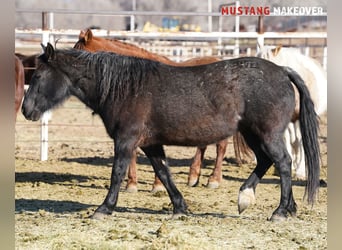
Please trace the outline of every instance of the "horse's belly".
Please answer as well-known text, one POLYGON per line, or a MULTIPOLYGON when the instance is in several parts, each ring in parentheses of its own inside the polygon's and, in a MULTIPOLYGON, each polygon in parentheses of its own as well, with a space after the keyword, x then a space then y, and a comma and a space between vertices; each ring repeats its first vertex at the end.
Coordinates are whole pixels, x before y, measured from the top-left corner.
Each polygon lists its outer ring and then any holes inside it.
POLYGON ((202 119, 190 119, 182 121, 178 120, 174 122, 172 126, 162 128, 161 138, 162 136, 163 144, 176 145, 187 146, 197 146, 206 145, 218 142, 232 135, 236 132, 238 124, 238 116, 231 120, 227 119, 227 116, 225 119, 221 117, 206 117, 201 116, 202 119))

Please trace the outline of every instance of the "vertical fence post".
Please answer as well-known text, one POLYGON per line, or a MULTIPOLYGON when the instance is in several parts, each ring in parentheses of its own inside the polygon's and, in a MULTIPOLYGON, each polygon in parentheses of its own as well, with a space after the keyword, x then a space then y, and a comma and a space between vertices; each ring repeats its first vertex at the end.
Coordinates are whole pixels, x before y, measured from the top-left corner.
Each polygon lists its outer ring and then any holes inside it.
MULTIPOLYGON (((41 126, 40 147, 40 157, 41 161, 46 161, 48 158, 48 123, 51 116, 51 114, 49 110, 42 115, 41 120, 41 126)), ((47 45, 47 44, 50 40, 50 33, 48 28, 51 28, 53 24, 53 17, 50 12, 49 15, 50 18, 48 18, 48 13, 44 12, 42 14, 42 30, 43 28, 42 35, 42 44, 47 45)))
MULTIPOLYGON (((131 15, 130 18, 130 31, 135 31, 135 21, 136 23, 135 19, 135 15, 131 15)), ((132 10, 135 11, 136 11, 136 0, 132 0, 132 10)))
POLYGON ((325 46, 323 50, 323 64, 322 62, 324 70, 327 71, 327 46, 325 46))
POLYGON ((262 34, 258 33, 257 40, 257 52, 259 52, 264 46, 264 34, 262 34))
MULTIPOLYGON (((239 38, 235 38, 235 43, 234 56, 237 57, 239 56, 240 49, 239 46, 239 38)), ((235 32, 238 33, 240 32, 240 19, 239 15, 236 15, 235 20, 235 32)), ((239 1, 236 1, 236 9, 238 9, 240 5, 239 1)))
MULTIPOLYGON (((210 16, 212 15, 208 16, 208 32, 212 32, 212 16, 210 16)), ((211 13, 212 13, 212 0, 208 0, 208 12, 211 13)))
POLYGON ((305 46, 305 50, 304 55, 308 57, 310 57, 310 47, 307 46, 306 48, 305 46))

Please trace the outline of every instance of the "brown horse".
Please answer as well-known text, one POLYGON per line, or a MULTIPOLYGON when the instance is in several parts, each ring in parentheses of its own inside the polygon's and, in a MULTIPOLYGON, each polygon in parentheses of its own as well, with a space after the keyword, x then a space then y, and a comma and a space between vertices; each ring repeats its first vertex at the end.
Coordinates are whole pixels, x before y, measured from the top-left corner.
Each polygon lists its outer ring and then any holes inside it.
MULTIPOLYGON (((121 55, 132 56, 160 62, 169 65, 182 67, 189 66, 203 65, 219 61, 217 57, 210 56, 194 58, 181 62, 175 62, 166 57, 148 51, 137 46, 114 39, 113 40, 93 36, 92 31, 88 29, 85 31, 81 31, 79 35, 79 40, 74 46, 74 48, 88 51, 90 52, 105 51, 113 52, 121 55)), ((216 144, 217 150, 217 155, 213 171, 208 180, 208 187, 213 188, 217 188, 222 179, 222 163, 226 150, 226 148, 229 140, 225 139, 216 144)), ((188 186, 196 186, 199 181, 200 171, 206 148, 206 146, 198 147, 189 171, 188 180, 188 186)), ((128 182, 126 187, 127 191, 133 192, 137 191, 136 159, 136 155, 135 154, 128 169, 128 182)), ((247 145, 244 141, 242 135, 241 137, 238 132, 233 138, 235 153, 239 162, 241 162, 241 157, 240 152, 246 155, 249 151, 247 145)), ((156 175, 152 191, 164 190, 164 187, 156 175)))
POLYGON ((20 59, 16 56, 15 57, 15 118, 16 120, 16 116, 21 105, 24 94, 25 75, 24 74, 24 67, 20 59))
POLYGON ((35 68, 36 70, 37 56, 38 58, 39 54, 28 55, 24 55, 19 53, 15 53, 15 54, 21 61, 24 67, 25 77, 25 84, 28 85, 30 84, 30 81, 34 72, 35 68))

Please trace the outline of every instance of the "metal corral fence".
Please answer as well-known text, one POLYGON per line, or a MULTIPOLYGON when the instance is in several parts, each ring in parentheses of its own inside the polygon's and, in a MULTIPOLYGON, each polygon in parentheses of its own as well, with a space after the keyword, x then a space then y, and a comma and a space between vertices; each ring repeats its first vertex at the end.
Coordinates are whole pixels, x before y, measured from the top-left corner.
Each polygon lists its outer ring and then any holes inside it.
MULTIPOLYGON (((139 32, 123 31, 101 30, 93 30, 94 35, 120 40, 135 44, 152 52, 167 56, 176 61, 182 61, 193 57, 204 56, 216 56, 225 59, 241 56, 254 56, 258 49, 258 46, 269 45, 281 45, 285 47, 295 47, 300 49, 302 53, 317 59, 323 66, 326 70, 327 62, 327 32, 291 32, 285 33, 271 32, 267 32, 260 34, 256 32, 139 32)), ((48 160, 48 144, 59 143, 62 147, 66 145, 57 137, 48 141, 48 130, 49 122, 52 118, 51 126, 59 128, 62 135, 65 127, 74 126, 80 134, 88 128, 92 130, 97 129, 102 131, 97 143, 112 143, 111 139, 103 133, 104 129, 101 122, 94 123, 94 119, 89 110, 89 115, 86 119, 74 124, 61 121, 55 121, 49 112, 43 116, 40 124, 34 124, 23 119, 19 119, 16 125, 18 131, 25 129, 32 129, 32 138, 21 138, 19 131, 16 135, 16 140, 17 148, 23 148, 18 146, 26 144, 34 152, 40 152, 40 160, 48 160)), ((30 54, 41 52, 40 43, 46 44, 48 42, 54 43, 58 40, 57 47, 61 48, 72 47, 78 39, 80 30, 62 30, 48 29, 22 30, 16 29, 16 52, 30 54)), ((85 142, 89 142, 89 135, 85 132, 82 137, 69 138, 67 143, 85 142)), ((75 107, 64 106, 64 109, 74 112, 80 112, 76 109, 88 109, 83 105, 78 103, 75 111, 75 107)))

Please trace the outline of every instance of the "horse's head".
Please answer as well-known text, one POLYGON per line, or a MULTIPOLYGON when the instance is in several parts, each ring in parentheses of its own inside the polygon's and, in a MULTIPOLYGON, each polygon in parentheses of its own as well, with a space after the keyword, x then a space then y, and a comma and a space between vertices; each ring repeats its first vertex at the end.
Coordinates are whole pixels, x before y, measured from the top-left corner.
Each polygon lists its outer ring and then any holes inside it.
POLYGON ((52 45, 49 42, 46 47, 42 45, 44 52, 38 59, 38 64, 36 69, 32 77, 30 82, 30 86, 25 96, 24 101, 22 107, 22 112, 26 119, 35 121, 39 119, 44 112, 52 108, 56 105, 64 100, 70 95, 68 89, 69 84, 70 86, 70 81, 66 74, 56 66, 58 62, 57 54, 52 45))
POLYGON ((79 39, 74 46, 75 49, 84 50, 91 52, 94 52, 102 50, 105 51, 112 51, 106 47, 110 47, 109 48, 112 46, 108 40, 100 37, 94 37, 92 32, 90 28, 85 31, 81 30, 80 34, 79 35, 79 39))
POLYGON ((256 57, 258 57, 271 61, 275 63, 280 63, 277 61, 279 61, 283 60, 282 55, 283 50, 281 45, 277 45, 279 46, 267 46, 259 47, 259 50, 257 54, 256 53, 256 57))
POLYGON ((74 46, 75 49, 85 50, 87 49, 87 45, 91 42, 93 35, 90 29, 85 30, 87 31, 81 30, 79 35, 79 39, 74 46))

